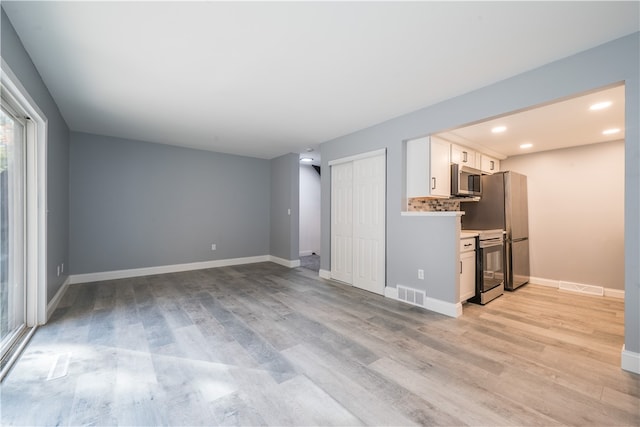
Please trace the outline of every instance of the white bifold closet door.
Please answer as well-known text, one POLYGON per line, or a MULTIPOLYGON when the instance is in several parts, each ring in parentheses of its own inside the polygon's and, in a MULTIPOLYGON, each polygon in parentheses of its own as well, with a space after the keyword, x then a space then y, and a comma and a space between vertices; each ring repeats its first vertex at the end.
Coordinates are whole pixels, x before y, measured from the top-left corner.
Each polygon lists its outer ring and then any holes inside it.
POLYGON ((386 155, 382 153, 349 161, 341 162, 331 165, 331 274, 332 278, 375 293, 384 294, 385 280, 385 204, 386 182, 386 155))

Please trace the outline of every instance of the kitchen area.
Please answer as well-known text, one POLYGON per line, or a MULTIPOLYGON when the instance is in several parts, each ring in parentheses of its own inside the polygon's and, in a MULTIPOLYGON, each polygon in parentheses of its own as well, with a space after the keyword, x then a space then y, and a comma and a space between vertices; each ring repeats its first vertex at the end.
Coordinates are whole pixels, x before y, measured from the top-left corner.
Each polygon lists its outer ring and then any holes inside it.
POLYGON ((398 299, 413 303, 407 296, 420 294, 426 308, 454 317, 462 315, 463 303, 489 304, 505 292, 512 292, 529 283, 590 295, 624 297, 623 229, 624 145, 624 86, 618 85, 468 126, 406 141, 406 208, 400 214, 413 224, 407 223, 407 235, 424 236, 420 246, 426 256, 421 259, 411 256, 403 263, 416 271, 415 277, 398 284, 398 299))

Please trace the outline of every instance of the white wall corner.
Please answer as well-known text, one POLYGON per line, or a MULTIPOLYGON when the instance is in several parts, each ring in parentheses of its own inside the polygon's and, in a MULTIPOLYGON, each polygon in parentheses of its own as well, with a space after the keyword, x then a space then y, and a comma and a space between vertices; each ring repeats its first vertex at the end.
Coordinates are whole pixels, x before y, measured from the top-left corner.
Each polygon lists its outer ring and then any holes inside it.
POLYGON ((621 355, 621 369, 638 374, 640 374, 640 353, 633 352, 626 350, 623 344, 621 355))
POLYGON ((329 280, 331 279, 331 272, 328 270, 320 269, 319 272, 319 277, 324 279, 329 280))
POLYGON ((271 255, 269 255, 269 261, 273 262, 280 265, 290 268, 295 268, 300 266, 300 260, 288 260, 278 257, 271 255))
POLYGON ((59 304, 66 291, 68 287, 71 283, 71 276, 67 276, 67 277, 57 292, 51 300, 47 305, 46 316, 46 322, 48 322, 54 312, 59 304))

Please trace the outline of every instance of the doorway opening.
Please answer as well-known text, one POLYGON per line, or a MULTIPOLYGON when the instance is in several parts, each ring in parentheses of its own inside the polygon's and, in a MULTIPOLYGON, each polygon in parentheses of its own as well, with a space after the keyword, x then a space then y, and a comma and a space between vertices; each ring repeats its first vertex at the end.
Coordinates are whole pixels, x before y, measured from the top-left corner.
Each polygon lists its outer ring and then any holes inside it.
POLYGON ((321 170, 318 159, 304 156, 301 160, 300 166, 299 195, 299 246, 300 266, 318 273, 320 269, 321 225, 321 170), (311 159, 311 162, 305 161, 302 159, 311 159))

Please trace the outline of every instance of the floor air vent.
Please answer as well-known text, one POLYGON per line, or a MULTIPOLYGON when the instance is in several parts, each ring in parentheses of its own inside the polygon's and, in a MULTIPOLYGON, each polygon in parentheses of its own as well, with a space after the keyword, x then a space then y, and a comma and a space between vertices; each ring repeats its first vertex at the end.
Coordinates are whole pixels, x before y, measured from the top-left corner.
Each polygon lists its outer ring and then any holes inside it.
POLYGON ((424 291, 411 288, 400 285, 397 285, 398 295, 398 299, 405 302, 422 307, 424 307, 424 303, 426 296, 424 291))

